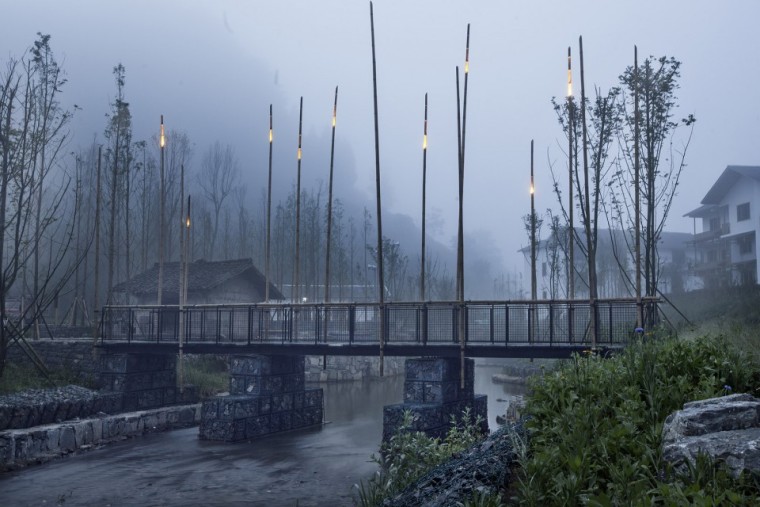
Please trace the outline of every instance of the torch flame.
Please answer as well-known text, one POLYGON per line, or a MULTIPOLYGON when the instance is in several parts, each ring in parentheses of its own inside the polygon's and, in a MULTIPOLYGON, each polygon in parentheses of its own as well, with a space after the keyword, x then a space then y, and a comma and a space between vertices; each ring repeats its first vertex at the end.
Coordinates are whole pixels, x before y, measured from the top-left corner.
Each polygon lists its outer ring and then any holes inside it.
POLYGON ((423 137, 423 150, 426 150, 427 148, 427 135, 426 133, 423 137))
POLYGON ((571 49, 572 48, 568 47, 568 57, 567 80, 567 95, 568 97, 572 97, 572 85, 571 54, 571 49))
POLYGON ((530 188, 530 193, 532 196, 535 192, 535 189, 533 183, 531 183, 530 188))
POLYGON ((299 146, 297 154, 298 160, 301 160, 302 155, 302 151, 300 147, 299 146))
POLYGON ((164 148, 166 143, 165 138, 164 124, 162 123, 161 122, 160 131, 160 148, 164 148))
POLYGON ((189 230, 191 222, 190 219, 189 215, 186 219, 186 226, 189 230))
POLYGON ((272 143, 273 139, 273 132, 271 128, 269 130, 269 142, 272 143))

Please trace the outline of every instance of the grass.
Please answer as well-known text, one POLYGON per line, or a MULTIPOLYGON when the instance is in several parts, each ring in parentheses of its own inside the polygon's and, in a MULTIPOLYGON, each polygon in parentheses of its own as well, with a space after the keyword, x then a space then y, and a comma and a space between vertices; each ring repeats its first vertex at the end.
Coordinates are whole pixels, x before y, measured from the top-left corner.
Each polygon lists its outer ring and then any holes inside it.
POLYGON ((208 398, 220 393, 228 390, 229 386, 229 378, 228 367, 226 358, 220 356, 200 355, 185 355, 183 364, 184 384, 197 386, 201 399, 208 398))
POLYGON ((57 368, 51 370, 49 378, 44 377, 34 366, 27 364, 18 364, 9 362, 6 366, 0 379, 0 395, 10 394, 29 389, 34 389, 58 387, 74 384, 89 388, 95 388, 92 382, 85 381, 72 370, 67 368, 57 368))

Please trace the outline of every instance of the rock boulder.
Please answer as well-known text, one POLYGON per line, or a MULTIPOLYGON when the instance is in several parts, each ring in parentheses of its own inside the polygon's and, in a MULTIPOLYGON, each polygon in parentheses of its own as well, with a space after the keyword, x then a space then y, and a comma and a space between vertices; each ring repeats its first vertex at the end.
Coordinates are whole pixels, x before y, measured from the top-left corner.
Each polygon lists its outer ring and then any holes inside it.
POLYGON ((666 461, 672 464, 677 472, 684 473, 688 470, 687 462, 693 465, 700 453, 709 456, 714 462, 723 462, 734 476, 738 476, 744 471, 760 474, 760 400, 748 394, 735 394, 727 396, 686 403, 682 409, 668 416, 663 427, 663 456, 666 461))

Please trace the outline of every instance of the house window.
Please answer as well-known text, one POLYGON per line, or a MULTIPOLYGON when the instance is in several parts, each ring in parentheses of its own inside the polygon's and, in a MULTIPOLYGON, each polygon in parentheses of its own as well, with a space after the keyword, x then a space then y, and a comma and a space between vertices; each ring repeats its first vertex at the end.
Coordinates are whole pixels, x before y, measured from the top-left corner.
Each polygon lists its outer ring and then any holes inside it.
POLYGON ((737 221, 742 221, 750 219, 750 202, 737 205, 737 221))
POLYGON ((753 248, 754 238, 750 235, 746 235, 748 236, 743 236, 739 238, 738 243, 739 249, 739 253, 743 255, 746 254, 752 254, 753 248))

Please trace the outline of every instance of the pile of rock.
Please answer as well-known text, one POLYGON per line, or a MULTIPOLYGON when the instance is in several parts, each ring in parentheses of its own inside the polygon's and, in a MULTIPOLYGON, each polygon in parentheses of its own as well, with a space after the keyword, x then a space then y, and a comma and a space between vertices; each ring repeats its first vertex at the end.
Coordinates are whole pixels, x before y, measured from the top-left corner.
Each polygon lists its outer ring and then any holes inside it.
POLYGON ((80 418, 85 418, 102 412, 108 414, 119 413, 122 409, 122 393, 99 392, 74 385, 45 389, 32 389, 17 393, 0 397, 0 431, 8 429, 20 429, 80 418))
POLYGON ((704 454, 716 462, 724 462, 733 475, 737 476, 744 472, 760 473, 760 400, 748 394, 736 394, 727 396, 692 402, 684 404, 683 409, 668 416, 663 427, 663 458, 673 465, 675 472, 684 474, 688 472, 688 463, 694 465, 699 454, 704 454))
POLYGON ((437 507, 460 506, 472 499, 476 492, 483 494, 497 494, 508 485, 511 467, 517 460, 512 438, 525 438, 523 426, 519 424, 503 426, 484 441, 474 446, 460 456, 437 467, 395 497, 384 502, 384 507, 437 507))

